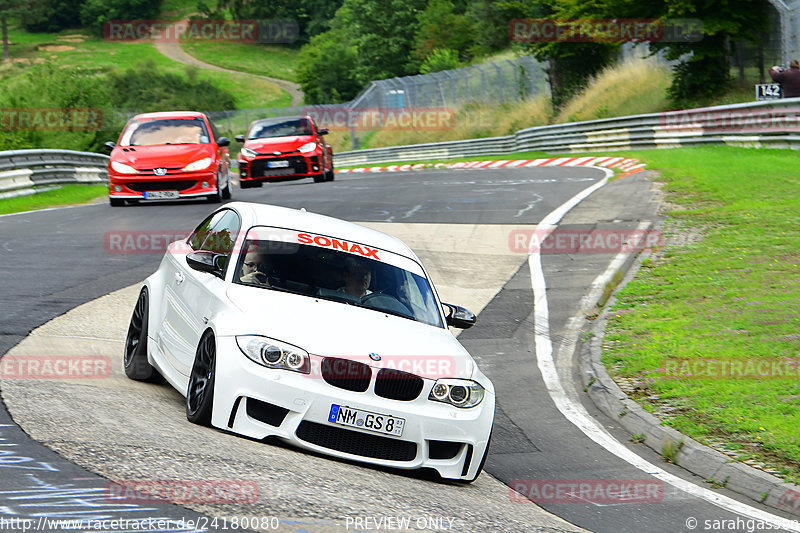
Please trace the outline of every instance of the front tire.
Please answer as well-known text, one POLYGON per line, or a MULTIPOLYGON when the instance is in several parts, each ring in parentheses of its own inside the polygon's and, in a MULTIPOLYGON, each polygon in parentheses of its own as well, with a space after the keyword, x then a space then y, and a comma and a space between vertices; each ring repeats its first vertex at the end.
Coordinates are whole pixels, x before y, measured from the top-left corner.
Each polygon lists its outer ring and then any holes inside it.
POLYGON ((333 181, 335 177, 334 166, 333 168, 333 163, 331 163, 331 167, 329 171, 327 172, 326 173, 326 181, 333 181))
POLYGON ((120 198, 116 198, 110 197, 109 202, 112 207, 121 207, 125 205, 125 200, 120 198))
POLYGON ((193 423, 206 426, 210 425, 213 408, 213 402, 216 359, 216 345, 213 333, 208 332, 202 337, 198 346, 190 377, 186 398, 186 415, 188 420, 193 423))
POLYGON ((314 182, 317 183, 325 182, 326 180, 326 174, 324 171, 323 173, 316 175, 313 176, 314 182))
POLYGON ((232 192, 233 188, 231 178, 230 167, 226 174, 226 184, 223 190, 221 195, 222 199, 228 200, 232 198, 232 192))
POLYGON ((216 191, 206 197, 210 203, 220 203, 223 197, 220 186, 220 174, 218 170, 216 178, 216 191))
POLYGON ((147 360, 147 348, 149 301, 147 288, 143 286, 132 315, 125 343, 124 359, 123 361, 126 374, 130 379, 141 381, 160 381, 161 377, 159 373, 147 360))

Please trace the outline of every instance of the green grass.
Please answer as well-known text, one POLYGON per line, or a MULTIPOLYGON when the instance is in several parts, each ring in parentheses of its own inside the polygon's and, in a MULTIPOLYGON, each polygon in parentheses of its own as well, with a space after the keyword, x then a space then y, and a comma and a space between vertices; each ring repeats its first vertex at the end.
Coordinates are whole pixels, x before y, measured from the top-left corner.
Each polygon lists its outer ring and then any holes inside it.
POLYGON ((29 195, 0 199, 0 214, 7 214, 54 207, 83 204, 105 197, 108 193, 108 187, 104 184, 96 185, 68 184, 56 189, 29 195))
MULTIPOLYGON (((15 76, 25 76, 25 66, 32 63, 46 61, 65 66, 78 66, 83 68, 100 70, 134 65, 138 62, 152 61, 159 70, 186 76, 186 66, 171 60, 160 54, 153 44, 148 42, 110 42, 98 37, 66 32, 59 34, 29 34, 12 25, 9 32, 10 38, 14 44, 11 51, 12 61, 0 67, 0 81, 5 82, 15 76), (68 40, 70 35, 80 35, 82 40, 68 40), (71 47, 65 50, 47 48, 52 46, 71 47)), ((283 107, 291 104, 291 95, 269 81, 246 77, 239 78, 227 73, 198 69, 198 78, 210 80, 214 85, 224 88, 234 95, 237 107, 245 109, 254 108, 283 107)))
POLYGON ((296 82, 297 78, 295 70, 299 49, 285 46, 239 43, 231 42, 184 42, 180 44, 187 53, 204 62, 224 68, 296 82))
POLYGON ((800 353, 800 228, 800 204, 797 153, 792 151, 722 147, 701 147, 626 154, 648 162, 648 168, 661 170, 668 201, 676 208, 670 211, 665 232, 667 244, 619 294, 609 321, 603 358, 613 375, 640 378, 639 400, 658 411, 667 405, 672 409, 663 422, 700 441, 736 444, 792 481, 800 481, 800 383, 796 378, 750 379, 691 379, 664 375, 666 359, 694 361, 702 359, 756 361, 797 360, 800 353))

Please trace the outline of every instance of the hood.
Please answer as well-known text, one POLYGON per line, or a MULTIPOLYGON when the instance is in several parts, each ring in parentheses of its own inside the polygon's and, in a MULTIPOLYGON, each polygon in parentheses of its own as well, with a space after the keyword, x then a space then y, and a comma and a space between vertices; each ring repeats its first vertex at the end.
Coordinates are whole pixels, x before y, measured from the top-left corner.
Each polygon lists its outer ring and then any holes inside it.
POLYGON ((266 336, 300 347, 312 355, 344 358, 358 361, 376 368, 394 368, 432 379, 447 377, 472 378, 476 366, 471 356, 447 329, 432 326, 395 316, 346 304, 272 290, 232 284, 226 292, 231 302, 237 309, 237 321, 223 333, 238 335, 249 334, 266 336), (369 354, 380 356, 380 361, 374 361, 369 354))
POLYGON ((138 169, 149 169, 158 167, 173 168, 182 168, 193 162, 206 157, 216 157, 212 144, 190 144, 188 145, 166 145, 115 147, 111 155, 111 159, 130 165, 138 169))
POLYGON ((315 137, 312 135, 301 135, 299 136, 276 137, 257 139, 252 139, 245 142, 244 146, 257 152, 264 154, 270 154, 278 150, 283 153, 296 151, 300 147, 310 142, 315 142, 315 137))

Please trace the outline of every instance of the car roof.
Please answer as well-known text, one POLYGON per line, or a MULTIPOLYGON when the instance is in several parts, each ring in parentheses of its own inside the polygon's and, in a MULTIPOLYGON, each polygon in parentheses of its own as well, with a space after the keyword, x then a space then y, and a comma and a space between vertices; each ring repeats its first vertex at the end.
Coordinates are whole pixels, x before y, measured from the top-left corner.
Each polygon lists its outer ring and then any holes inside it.
POLYGON ((155 112, 139 114, 133 117, 134 120, 143 119, 185 118, 201 118, 206 117, 204 113, 192 111, 167 111, 165 112, 155 112))
POLYGON ((418 257, 404 242, 397 238, 376 230, 350 222, 323 215, 300 210, 265 204, 246 202, 232 202, 223 206, 235 209, 240 212, 250 226, 267 226, 302 231, 368 245, 410 258, 419 263, 418 257))

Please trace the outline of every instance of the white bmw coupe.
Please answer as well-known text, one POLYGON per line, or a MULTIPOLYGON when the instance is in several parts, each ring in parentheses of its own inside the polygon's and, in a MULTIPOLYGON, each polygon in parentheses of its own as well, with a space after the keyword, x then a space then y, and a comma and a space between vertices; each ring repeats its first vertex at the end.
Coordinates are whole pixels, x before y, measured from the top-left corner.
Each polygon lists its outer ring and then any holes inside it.
POLYGON ((341 458, 403 469, 433 468, 441 477, 471 482, 479 476, 487 456, 495 410, 494 387, 447 327, 467 328, 475 324, 475 316, 461 307, 441 302, 415 252, 398 239, 355 224, 303 211, 260 204, 233 202, 210 214, 185 241, 171 243, 157 271, 144 281, 128 331, 123 362, 128 378, 149 381, 164 378, 185 396, 188 420, 257 439, 275 436, 303 448, 341 458))

